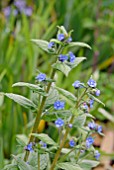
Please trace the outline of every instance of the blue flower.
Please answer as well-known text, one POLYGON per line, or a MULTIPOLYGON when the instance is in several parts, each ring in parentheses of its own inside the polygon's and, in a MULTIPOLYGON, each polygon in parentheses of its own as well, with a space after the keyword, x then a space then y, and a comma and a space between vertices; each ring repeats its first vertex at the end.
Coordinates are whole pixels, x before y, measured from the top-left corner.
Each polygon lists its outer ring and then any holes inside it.
POLYGON ((46 75, 42 73, 41 73, 36 77, 36 81, 37 80, 40 82, 44 81, 45 79, 46 81, 46 75))
POLYGON ((99 161, 100 155, 100 154, 98 150, 96 150, 95 153, 95 155, 94 155, 97 161, 98 159, 99 161))
POLYGON ((96 90, 95 95, 98 96, 100 95, 100 90, 96 90))
POLYGON ((48 45, 48 49, 49 49, 53 48, 55 43, 51 41, 48 45))
POLYGON ((39 142, 42 148, 47 148, 47 144, 45 142, 41 141, 39 142))
POLYGON ((102 126, 98 126, 97 129, 97 131, 98 133, 102 133, 102 126))
POLYGON ((69 145, 72 147, 74 147, 76 144, 74 140, 73 139, 69 141, 69 145))
POLYGON ((63 120, 60 118, 58 118, 55 122, 56 127, 59 128, 63 126, 64 124, 64 120, 63 120))
POLYGON ((67 40, 68 43, 72 41, 72 37, 69 37, 67 40))
POLYGON ((96 128, 96 124, 94 122, 90 122, 88 125, 88 126, 91 130, 95 130, 96 128))
POLYGON ((87 83, 88 85, 89 86, 93 88, 95 88, 97 84, 96 81, 91 78, 90 78, 87 83))
POLYGON ((59 61, 63 62, 68 59, 68 56, 61 54, 59 56, 59 61))
POLYGON ((84 111, 88 111, 88 109, 89 109, 87 104, 84 102, 82 107, 84 111))
POLYGON ((62 34, 58 34, 57 37, 57 38, 59 41, 63 41, 65 39, 65 35, 61 33, 62 34))
POLYGON ((74 63, 75 59, 76 59, 75 55, 71 52, 69 52, 70 60, 71 63, 74 63))
POLYGON ((14 3, 14 4, 21 12, 24 11, 24 10, 26 6, 26 4, 25 0, 15 0, 14 3))
POLYGON ((64 109, 65 103, 66 102, 62 101, 58 100, 59 101, 55 101, 54 105, 54 109, 57 110, 59 110, 64 109))
POLYGON ((81 81, 76 80, 78 81, 76 81, 71 85, 74 86, 75 89, 77 89, 81 87, 80 82, 81 81))
POLYGON ((70 122, 68 125, 69 128, 72 128, 73 126, 70 122))
POLYGON ((94 143, 94 139, 90 136, 86 139, 86 147, 89 148, 90 148, 90 146, 94 143))
POLYGON ((32 7, 28 7, 24 8, 24 9, 23 13, 24 12, 26 16, 31 16, 32 14, 32 10, 33 12, 32 7))
POLYGON ((92 99, 90 99, 89 104, 90 104, 90 108, 92 108, 94 103, 94 100, 92 99))
POLYGON ((5 17, 9 17, 9 16, 11 12, 11 7, 9 6, 3 9, 3 14, 4 12, 5 17))
POLYGON ((26 146, 23 148, 28 151, 33 152, 33 148, 31 147, 33 147, 33 143, 32 142, 30 143, 26 146))

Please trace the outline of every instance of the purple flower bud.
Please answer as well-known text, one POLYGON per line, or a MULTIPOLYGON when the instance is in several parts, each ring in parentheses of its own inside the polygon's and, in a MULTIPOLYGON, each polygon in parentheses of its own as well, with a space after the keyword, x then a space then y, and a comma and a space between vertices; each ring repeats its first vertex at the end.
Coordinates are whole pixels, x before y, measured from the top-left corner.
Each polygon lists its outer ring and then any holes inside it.
POLYGON ((72 128, 73 126, 70 122, 68 125, 69 128, 72 128))
POLYGON ((68 56, 61 54, 59 56, 59 61, 64 62, 66 60, 68 60, 68 56))
POLYGON ((98 133, 102 133, 102 126, 98 125, 97 130, 98 133))
POLYGON ((80 88, 81 84, 80 86, 80 81, 76 80, 78 81, 76 81, 71 85, 74 86, 75 90, 76 89, 80 88))
POLYGON ((45 79, 46 81, 46 75, 42 73, 41 73, 36 77, 36 81, 37 80, 40 82, 44 81, 45 79))
POLYGON ((63 41, 65 39, 65 35, 63 34, 59 34, 58 33, 57 38, 59 41, 63 41))
POLYGON ((69 145, 72 147, 74 147, 76 144, 74 140, 73 139, 69 141, 69 145))
POLYGON ((87 83, 88 85, 89 86, 93 88, 95 88, 97 84, 96 81, 91 78, 90 78, 87 83))
POLYGON ((96 90, 95 95, 98 96, 100 95, 100 90, 96 90))
POLYGON ((98 150, 96 150, 95 153, 95 155, 94 155, 97 161, 98 159, 99 161, 100 155, 100 154, 98 150))
POLYGON ((74 63, 75 59, 76 59, 75 55, 71 52, 69 52, 70 60, 71 63, 74 63))
POLYGON ((96 124, 94 122, 90 122, 88 125, 88 126, 91 130, 95 130, 96 128, 96 124))
POLYGON ((69 37, 67 40, 68 43, 72 41, 72 37, 69 37))
POLYGON ((63 126, 64 124, 64 120, 63 120, 60 118, 58 118, 55 122, 56 127, 59 128, 63 126))

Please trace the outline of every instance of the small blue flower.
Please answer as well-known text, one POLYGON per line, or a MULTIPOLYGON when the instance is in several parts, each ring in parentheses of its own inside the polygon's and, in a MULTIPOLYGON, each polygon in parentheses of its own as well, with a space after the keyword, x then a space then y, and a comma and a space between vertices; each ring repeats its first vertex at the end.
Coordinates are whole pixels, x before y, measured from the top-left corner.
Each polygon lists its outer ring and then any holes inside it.
POLYGON ((9 16, 11 12, 11 8, 12 7, 8 6, 7 7, 3 9, 3 14, 4 12, 5 17, 9 17, 9 16))
POLYGON ((98 96, 100 95, 100 90, 96 90, 95 95, 98 96))
POLYGON ((98 133, 102 133, 102 126, 99 125, 97 128, 97 131, 98 133))
POLYGON ((24 10, 26 6, 26 1, 24 0, 15 0, 14 3, 14 4, 21 12, 24 11, 24 10))
POLYGON ((98 159, 99 161, 100 155, 100 154, 98 150, 96 150, 95 153, 95 155, 94 155, 97 161, 98 159))
POLYGON ((61 33, 62 34, 58 34, 57 37, 57 38, 59 41, 63 41, 65 39, 65 35, 61 33))
POLYGON ((93 88, 95 88, 97 84, 96 81, 91 78, 90 78, 87 83, 88 85, 89 86, 93 88))
POLYGON ((67 40, 68 43, 72 41, 72 37, 69 37, 67 40))
POLYGON ((76 80, 78 81, 76 81, 71 85, 74 86, 75 89, 77 89, 81 87, 80 82, 81 81, 76 80))
POLYGON ((42 148, 47 148, 47 144, 45 142, 41 141, 39 142, 42 148))
POLYGON ((31 147, 33 147, 33 143, 32 142, 30 143, 26 146, 23 148, 28 151, 33 152, 33 148, 31 147))
POLYGON ((59 110, 64 109, 65 103, 66 102, 62 101, 58 100, 59 101, 55 101, 54 105, 54 109, 57 110, 59 110))
POLYGON ((60 118, 58 118, 55 122, 56 127, 59 128, 63 126, 64 124, 64 120, 63 120, 60 118))
POLYGON ((90 104, 90 108, 92 108, 94 103, 94 100, 92 99, 90 99, 89 104, 90 104))
POLYGON ((75 59, 76 59, 75 55, 71 52, 69 52, 70 60, 71 63, 74 63, 75 59))
POLYGON ((51 41, 48 45, 48 49, 49 49, 53 48, 55 43, 51 41))
POLYGON ((64 62, 66 60, 68 60, 68 56, 66 55, 60 54, 59 57, 59 61, 64 62))
POLYGON ((31 16, 32 14, 32 10, 33 12, 32 7, 26 7, 26 9, 25 7, 23 11, 26 16, 31 16))
POLYGON ((69 128, 72 128, 73 126, 70 122, 68 125, 69 128))
POLYGON ((96 124, 94 122, 90 122, 88 125, 88 126, 91 130, 95 130, 96 128, 96 124))
POLYGON ((89 148, 90 148, 90 146, 94 143, 94 139, 90 136, 86 139, 86 147, 89 148))
POLYGON ((41 73, 36 77, 36 81, 37 80, 40 82, 44 81, 45 79, 46 81, 46 75, 42 73, 41 73))
POLYGON ((72 147, 74 147, 76 144, 74 140, 73 139, 69 141, 69 145, 72 147))
POLYGON ((84 111, 88 111, 88 109, 89 109, 87 104, 84 102, 82 107, 84 111))

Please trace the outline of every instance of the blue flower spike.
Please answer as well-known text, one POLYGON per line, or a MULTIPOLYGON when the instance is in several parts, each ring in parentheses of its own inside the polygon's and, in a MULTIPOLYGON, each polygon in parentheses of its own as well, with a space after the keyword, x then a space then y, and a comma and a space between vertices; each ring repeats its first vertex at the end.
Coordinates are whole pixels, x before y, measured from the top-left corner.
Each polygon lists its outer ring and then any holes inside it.
POLYGON ((70 59, 68 60, 72 63, 74 63, 74 62, 76 58, 74 54, 70 51, 69 54, 70 59))
POLYGON ((60 54, 59 57, 59 61, 64 62, 66 60, 68 60, 68 56, 66 55, 60 54))
POLYGON ((87 83, 89 87, 95 88, 97 84, 96 81, 91 78, 90 78, 87 83))
POLYGON ((59 128, 63 126, 64 124, 64 120, 63 120, 60 118, 58 118, 55 122, 56 127, 59 128))
POLYGON ((74 147, 76 144, 74 140, 72 138, 69 142, 70 147, 74 147))
POLYGON ((62 34, 58 34, 57 37, 57 39, 60 41, 64 41, 65 37, 65 35, 61 33, 62 34))
POLYGON ((99 160, 100 156, 100 154, 98 150, 96 150, 94 156, 96 159, 97 160, 99 160))
POLYGON ((40 73, 37 77, 36 75, 36 81, 37 79, 40 83, 41 82, 46 80, 46 74, 42 73, 40 73))
POLYGON ((94 143, 94 139, 90 136, 86 139, 86 147, 89 148, 90 148, 93 143, 94 143))
POLYGON ((64 101, 57 100, 56 102, 55 100, 54 107, 55 110, 60 110, 64 109, 65 103, 64 101))

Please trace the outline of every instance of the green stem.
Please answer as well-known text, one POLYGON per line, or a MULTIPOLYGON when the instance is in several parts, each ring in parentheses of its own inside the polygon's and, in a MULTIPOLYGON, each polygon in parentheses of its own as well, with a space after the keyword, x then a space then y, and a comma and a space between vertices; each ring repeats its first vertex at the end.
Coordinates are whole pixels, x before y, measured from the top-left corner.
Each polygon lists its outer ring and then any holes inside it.
MULTIPOLYGON (((36 133, 37 131, 37 130, 40 120, 41 115, 45 104, 46 100, 47 97, 45 96, 44 95, 39 109, 36 117, 32 131, 32 133, 36 133)), ((24 159, 24 161, 27 161, 29 156, 29 151, 26 151, 24 159)), ((33 142, 35 138, 33 135, 30 135, 29 141, 28 144, 31 142, 33 142)), ((47 92, 48 93, 50 89, 51 85, 52 82, 50 82, 47 87, 46 93, 47 92)), ((50 78, 53 79, 55 74, 55 70, 53 69, 52 73, 50 78)))
MULTIPOLYGON (((67 128, 63 138, 59 148, 55 155, 55 157, 52 163, 50 170, 54 170, 54 168, 60 155, 61 151, 64 146, 67 136, 70 130, 67 126, 67 128)), ((72 123, 75 117, 73 114, 70 120, 70 123, 72 123)))
POLYGON ((40 153, 38 151, 38 170, 40 170, 40 153))

